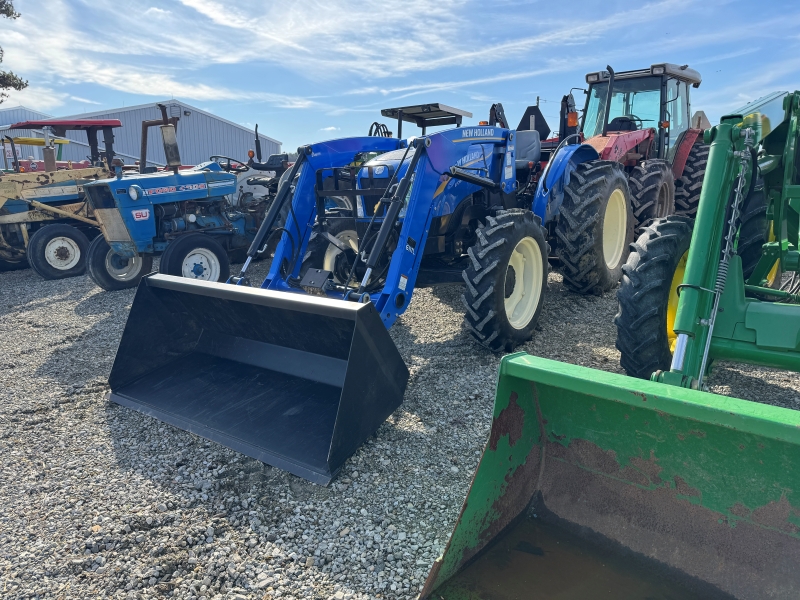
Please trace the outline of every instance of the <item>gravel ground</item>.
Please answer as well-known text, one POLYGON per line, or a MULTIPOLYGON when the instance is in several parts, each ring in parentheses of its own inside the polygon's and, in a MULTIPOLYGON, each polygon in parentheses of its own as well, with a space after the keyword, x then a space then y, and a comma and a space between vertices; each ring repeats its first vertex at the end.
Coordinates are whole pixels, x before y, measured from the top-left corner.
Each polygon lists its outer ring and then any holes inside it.
MULTIPOLYGON (((490 427, 498 358, 475 346, 463 329, 459 286, 417 291, 411 307, 391 332, 412 374, 404 404, 346 464, 338 480, 325 489, 104 400, 108 375, 134 292, 103 292, 86 277, 45 283, 30 271, 0 273, 0 456, 0 595, 4 598, 320 598, 413 598, 451 531, 490 427)), ((565 292, 558 276, 552 273, 540 330, 524 350, 549 358, 619 372, 612 319, 616 309, 615 295, 584 297, 565 292)), ((796 374, 760 368, 720 366, 711 381, 725 381, 713 391, 796 408, 800 402, 800 377, 796 374)))

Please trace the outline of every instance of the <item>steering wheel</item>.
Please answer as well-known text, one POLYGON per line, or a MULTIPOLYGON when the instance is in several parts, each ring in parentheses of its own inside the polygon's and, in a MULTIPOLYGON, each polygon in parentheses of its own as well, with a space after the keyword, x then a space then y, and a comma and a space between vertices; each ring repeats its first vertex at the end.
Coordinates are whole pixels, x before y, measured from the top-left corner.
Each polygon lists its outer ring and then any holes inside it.
POLYGON ((209 160, 219 163, 226 172, 243 173, 249 170, 245 160, 243 161, 229 157, 220 155, 211 155, 209 160), (217 159, 223 159, 226 163, 222 163, 217 159), (237 163, 238 166, 233 166, 233 163, 237 163))

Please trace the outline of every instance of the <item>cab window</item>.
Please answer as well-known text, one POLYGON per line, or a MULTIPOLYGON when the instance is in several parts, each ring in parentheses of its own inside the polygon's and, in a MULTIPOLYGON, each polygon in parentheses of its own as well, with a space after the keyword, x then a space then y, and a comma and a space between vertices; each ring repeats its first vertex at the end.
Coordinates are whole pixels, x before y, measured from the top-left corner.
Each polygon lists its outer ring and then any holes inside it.
POLYGON ((689 128, 688 101, 688 89, 686 83, 673 79, 667 80, 666 113, 669 124, 669 128, 667 133, 668 145, 668 157, 671 161, 677 149, 677 142, 680 138, 681 134, 689 128))

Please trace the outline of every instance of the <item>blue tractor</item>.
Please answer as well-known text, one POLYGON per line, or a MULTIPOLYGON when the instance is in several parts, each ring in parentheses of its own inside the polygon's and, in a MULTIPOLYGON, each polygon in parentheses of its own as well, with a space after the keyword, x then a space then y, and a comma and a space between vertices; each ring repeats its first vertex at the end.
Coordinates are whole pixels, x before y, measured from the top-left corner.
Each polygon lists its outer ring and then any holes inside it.
POLYGON ((158 274, 145 277, 139 286, 109 380, 114 400, 316 482, 328 483, 344 462, 402 401, 409 373, 387 330, 410 305, 416 287, 450 283, 463 283, 466 325, 477 341, 494 351, 507 351, 532 337, 547 289, 548 249, 541 217, 532 211, 533 193, 521 193, 540 160, 539 132, 534 129, 517 131, 497 126, 459 127, 468 113, 436 103, 382 111, 398 120, 397 138, 374 136, 334 140, 302 146, 248 250, 243 270, 224 284, 158 274), (270 271, 258 290, 252 287, 246 270, 272 243, 276 245, 270 271), (403 122, 421 126, 421 137, 402 139, 403 122), (456 128, 428 134, 428 127, 456 124, 456 128), (332 207, 331 197, 342 199, 332 207))
POLYGON ((102 234, 89 245, 87 260, 88 273, 95 283, 106 290, 117 290, 136 286, 142 277, 151 271, 154 256, 161 255, 159 272, 208 281, 226 281, 229 276, 230 258, 238 252, 242 256, 251 243, 266 213, 279 177, 286 169, 286 155, 273 155, 266 163, 238 161, 229 157, 212 156, 211 160, 189 169, 181 168, 173 124, 162 124, 161 128, 170 171, 128 174, 118 170, 115 177, 94 182, 85 186, 86 195, 99 223, 102 234), (251 186, 264 186, 264 194, 240 193, 238 175, 251 169, 272 171, 268 177, 247 178, 251 186))

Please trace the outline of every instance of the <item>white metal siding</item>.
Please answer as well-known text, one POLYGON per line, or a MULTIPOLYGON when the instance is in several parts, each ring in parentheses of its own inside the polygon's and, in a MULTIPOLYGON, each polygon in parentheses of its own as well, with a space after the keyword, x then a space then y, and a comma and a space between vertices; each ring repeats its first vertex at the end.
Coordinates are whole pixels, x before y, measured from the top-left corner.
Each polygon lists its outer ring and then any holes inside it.
MULTIPOLYGON (((53 116, 19 106, 10 108, 0 109, 0 126, 8 125, 29 120, 38 120, 51 118, 53 116)), ((41 150, 39 147, 23 145, 19 146, 23 159, 32 156, 37 159, 41 159, 41 150)), ((0 132, 0 136, 21 137, 40 137, 31 130, 14 130, 0 132)), ((4 164, 0 157, 0 165, 4 164)))

